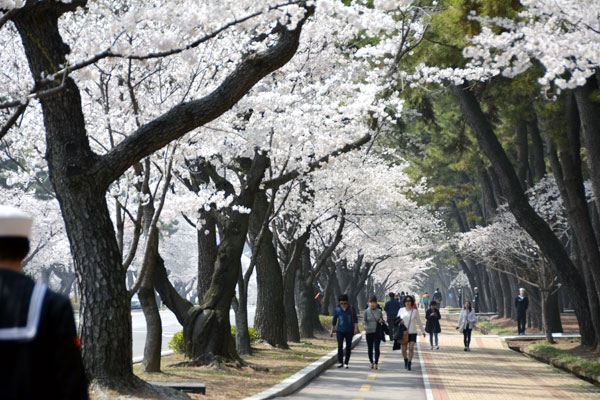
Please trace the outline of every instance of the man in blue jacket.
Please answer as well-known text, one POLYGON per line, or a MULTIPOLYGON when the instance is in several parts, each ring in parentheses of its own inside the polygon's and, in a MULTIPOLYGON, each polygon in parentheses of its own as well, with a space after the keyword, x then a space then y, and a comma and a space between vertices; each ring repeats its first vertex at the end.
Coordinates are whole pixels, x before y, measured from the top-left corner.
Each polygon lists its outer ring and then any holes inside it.
POLYGON ((384 311, 386 312, 387 319, 387 323, 389 324, 393 324, 394 320, 397 315, 400 308, 400 303, 399 301, 395 299, 395 295, 392 291, 389 294, 389 300, 385 303, 384 307, 384 311))
POLYGON ((335 330, 338 346, 338 360, 339 364, 338 368, 342 368, 344 365, 347 370, 351 353, 352 341, 353 335, 359 333, 358 324, 358 319, 356 311, 348 302, 348 297, 345 293, 339 297, 339 306, 335 307, 332 323, 332 327, 330 333, 332 337, 335 330), (346 343, 346 349, 345 360, 344 357, 343 346, 344 340, 346 343))

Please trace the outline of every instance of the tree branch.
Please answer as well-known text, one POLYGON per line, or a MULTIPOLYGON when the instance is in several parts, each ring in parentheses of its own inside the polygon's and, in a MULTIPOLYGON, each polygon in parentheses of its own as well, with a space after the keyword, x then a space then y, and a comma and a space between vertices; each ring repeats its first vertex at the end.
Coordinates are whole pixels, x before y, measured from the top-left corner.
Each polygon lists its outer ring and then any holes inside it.
POLYGON ((345 225, 345 209, 341 208, 340 211, 340 222, 333 241, 321 254, 318 259, 307 280, 307 287, 311 284, 318 275, 320 271, 325 264, 326 261, 331 255, 335 249, 341 241, 342 237, 342 233, 345 225))
POLYGON ((303 173, 308 173, 312 172, 318 168, 323 164, 328 162, 330 158, 346 153, 359 148, 371 140, 371 134, 367 134, 354 142, 346 144, 345 146, 332 152, 309 164, 308 172, 296 170, 267 181, 263 182, 264 188, 276 188, 298 177, 303 173))
POLYGON ((198 128, 215 119, 230 109, 258 82, 265 76, 286 64, 293 56, 298 49, 300 35, 305 22, 314 12, 315 6, 306 6, 306 14, 293 31, 282 27, 278 30, 280 37, 276 44, 265 51, 245 56, 235 70, 211 93, 200 99, 180 104, 161 116, 144 125, 124 140, 112 150, 101 158, 95 166, 90 171, 91 175, 99 177, 102 183, 106 186, 123 174, 132 164, 149 155, 172 141, 181 137, 192 130, 198 128))

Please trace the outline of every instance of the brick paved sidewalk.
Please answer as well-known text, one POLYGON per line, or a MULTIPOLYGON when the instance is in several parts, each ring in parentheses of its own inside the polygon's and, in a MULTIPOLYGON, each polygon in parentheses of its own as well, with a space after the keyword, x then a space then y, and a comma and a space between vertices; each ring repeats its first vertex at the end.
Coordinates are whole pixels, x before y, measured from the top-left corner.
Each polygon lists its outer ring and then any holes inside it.
POLYGON ((422 342, 422 348, 434 400, 514 400, 575 399, 579 400, 592 399, 600 399, 600 388, 547 365, 528 358, 503 346, 500 338, 472 338, 471 352, 464 352, 462 335, 440 335, 440 350, 429 350, 429 346, 422 342))

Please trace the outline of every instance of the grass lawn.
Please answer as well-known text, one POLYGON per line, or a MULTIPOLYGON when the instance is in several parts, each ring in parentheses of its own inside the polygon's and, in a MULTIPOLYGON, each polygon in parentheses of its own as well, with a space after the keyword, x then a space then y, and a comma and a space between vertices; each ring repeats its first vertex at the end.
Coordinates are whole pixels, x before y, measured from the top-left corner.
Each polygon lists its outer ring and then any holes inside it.
POLYGON ((242 357, 247 362, 258 366, 270 368, 268 372, 257 371, 249 367, 238 368, 228 368, 224 370, 220 370, 213 367, 169 367, 169 365, 184 361, 183 355, 177 354, 162 358, 161 367, 162 373, 141 373, 139 364, 134 366, 134 373, 146 381, 187 381, 202 382, 206 384, 206 395, 190 395, 190 397, 198 399, 241 399, 266 389, 280 382, 337 347, 335 339, 329 338, 329 335, 320 334, 316 339, 303 339, 301 343, 289 343, 290 349, 286 350, 275 348, 263 343, 253 344, 253 355, 242 357))

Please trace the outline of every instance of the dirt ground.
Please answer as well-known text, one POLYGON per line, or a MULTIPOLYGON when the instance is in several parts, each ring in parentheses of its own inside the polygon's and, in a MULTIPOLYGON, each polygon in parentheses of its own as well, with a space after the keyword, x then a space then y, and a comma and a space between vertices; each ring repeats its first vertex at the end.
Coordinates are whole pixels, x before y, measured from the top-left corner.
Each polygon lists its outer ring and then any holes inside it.
MULTIPOLYGON (((564 313, 560 315, 564 333, 578 333, 578 326, 576 318, 574 314, 570 313, 564 313)), ((509 330, 516 334, 518 333, 517 322, 509 318, 491 318, 490 321, 494 324, 499 326, 504 329, 509 330)), ((540 334, 543 332, 534 328, 527 328, 526 332, 532 334, 540 334)))
POLYGON ((242 357, 248 363, 269 368, 268 372, 257 371, 249 367, 238 368, 228 368, 224 370, 220 370, 213 367, 169 367, 169 365, 184 361, 183 355, 174 355, 162 358, 161 367, 162 373, 144 373, 139 371, 139 365, 134 366, 134 372, 141 378, 147 381, 187 381, 202 382, 206 384, 206 395, 189 395, 194 399, 241 399, 267 389, 293 374, 337 347, 335 339, 323 334, 318 334, 316 339, 303 339, 301 343, 289 343, 291 349, 285 350, 272 347, 265 343, 253 345, 254 355, 242 357))

